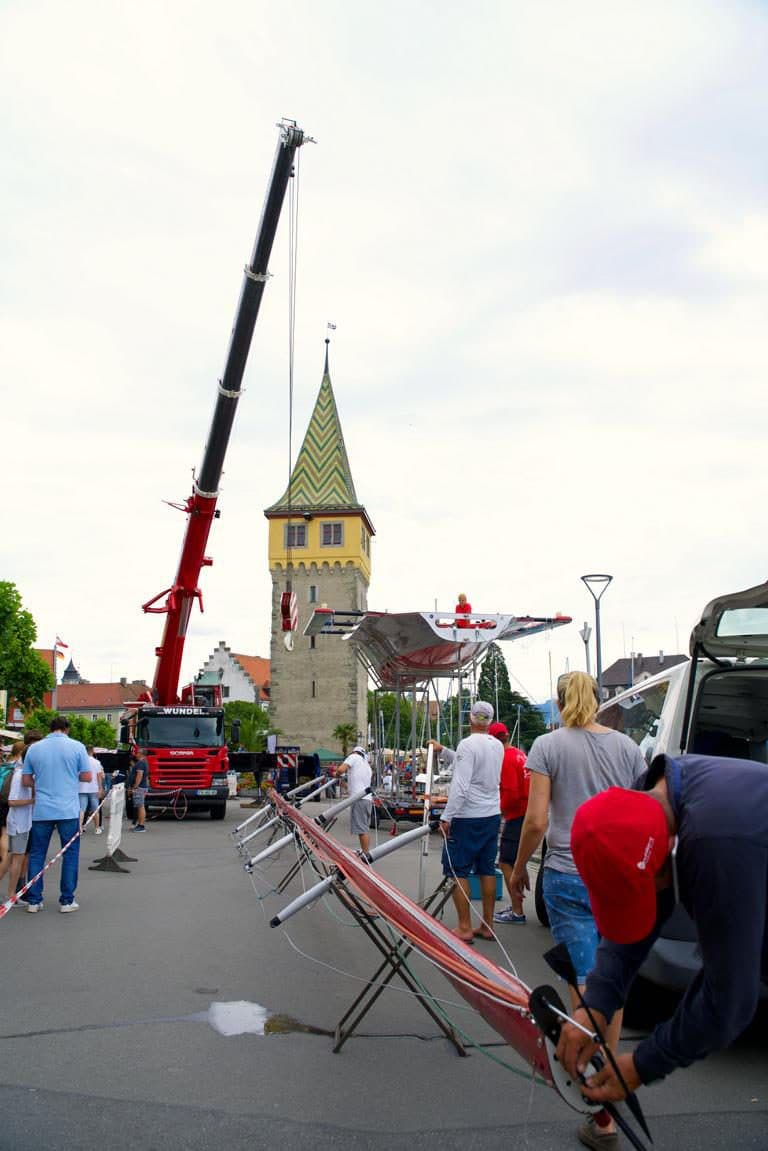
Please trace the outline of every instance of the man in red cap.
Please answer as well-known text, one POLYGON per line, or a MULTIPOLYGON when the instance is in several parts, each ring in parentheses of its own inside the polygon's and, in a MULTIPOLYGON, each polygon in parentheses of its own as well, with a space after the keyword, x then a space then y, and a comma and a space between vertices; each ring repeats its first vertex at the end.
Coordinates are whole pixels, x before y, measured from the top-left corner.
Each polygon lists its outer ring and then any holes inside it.
POLYGON ((521 749, 512 746, 508 729, 503 722, 493 722, 488 729, 488 733, 498 739, 504 747, 504 758, 502 764, 500 782, 500 797, 501 811, 504 822, 499 848, 499 864, 510 899, 510 905, 495 912, 493 918, 496 923, 523 925, 527 922, 523 909, 523 899, 519 889, 510 883, 518 850, 523 821, 526 812, 529 789, 529 773, 526 768, 526 755, 521 749))
MULTIPOLYGON (((648 773, 645 793, 610 788, 580 806, 572 824, 571 845, 574 860, 587 889, 601 940, 594 969, 588 976, 584 998, 601 1030, 624 1003, 630 985, 678 899, 685 907, 697 928, 702 964, 671 1019, 661 1024, 629 1054, 618 1055, 617 1062, 629 1090, 658 1079, 732 1042, 750 1023, 758 1003, 761 978, 768 981, 768 772, 764 763, 687 754, 680 758, 658 756, 648 773)), ((595 1044, 575 1026, 564 1024, 557 1055, 571 1076, 581 1074, 595 1050, 595 1044)), ((621 1099, 625 1092, 608 1064, 589 1080, 583 1093, 596 1103, 621 1099)), ((579 1008, 574 1018, 591 1030, 588 1013, 579 1008)))

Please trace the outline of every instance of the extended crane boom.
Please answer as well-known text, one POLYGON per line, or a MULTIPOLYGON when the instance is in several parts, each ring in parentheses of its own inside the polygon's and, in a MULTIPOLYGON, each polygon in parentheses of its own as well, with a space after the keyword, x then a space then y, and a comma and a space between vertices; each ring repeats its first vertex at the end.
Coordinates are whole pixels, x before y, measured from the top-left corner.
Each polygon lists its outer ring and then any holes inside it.
POLYGON ((304 141, 304 133, 292 121, 280 124, 280 135, 269 185, 250 262, 245 267, 242 288, 222 378, 219 382, 213 416, 201 464, 193 482, 193 490, 184 507, 188 518, 177 572, 174 584, 143 605, 144 612, 167 614, 161 645, 156 649, 157 661, 151 702, 162 705, 172 705, 178 701, 180 671, 187 629, 193 601, 198 599, 202 611, 202 594, 198 585, 201 568, 212 563, 205 550, 212 522, 218 514, 216 507, 220 479, 241 388, 244 371, 268 273, 268 263, 285 194, 292 173, 295 154, 304 141), (155 607, 164 596, 165 602, 155 607))

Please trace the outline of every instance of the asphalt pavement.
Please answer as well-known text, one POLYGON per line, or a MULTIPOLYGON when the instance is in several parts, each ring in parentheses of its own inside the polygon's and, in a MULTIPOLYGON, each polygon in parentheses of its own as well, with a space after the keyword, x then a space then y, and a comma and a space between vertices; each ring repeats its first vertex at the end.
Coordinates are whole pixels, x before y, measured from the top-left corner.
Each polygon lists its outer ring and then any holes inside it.
MULTIPOLYGON (((250 813, 231 800, 226 823, 200 816, 152 822, 146 835, 124 834, 122 848, 136 858, 127 875, 88 871, 88 864, 103 854, 105 837, 83 838, 77 914, 58 915, 56 868, 46 876, 45 909, 35 917, 17 909, 0 922, 3 981, 0 1057, 0 1150, 9 1151, 68 1149, 191 1151, 210 1148, 255 1149, 278 1146, 305 1151, 455 1151, 577 1148, 577 1117, 552 1090, 532 1081, 520 1059, 472 1012, 434 969, 418 958, 413 968, 461 1031, 479 1045, 462 1059, 409 992, 394 983, 381 997, 339 1054, 332 1054, 332 1030, 379 962, 371 943, 332 896, 273 930, 268 919, 302 888, 297 880, 282 897, 273 890, 292 861, 287 849, 250 881, 234 848, 230 829, 250 813), (269 1018, 267 1034, 240 1031, 269 1018)), ((734 1047, 639 1093, 658 1151, 744 1148, 768 1151, 768 1022, 763 1015, 734 1047)), ((498 926, 498 936, 521 978, 531 986, 553 980, 541 957, 552 941, 529 907, 527 926, 498 926)), ((410 895, 417 893, 418 846, 409 846, 380 862, 379 870, 410 895)), ((439 851, 435 836, 427 863, 427 890, 439 883, 439 851)), ((497 943, 478 943, 496 962, 506 962, 497 943)), ((343 815, 333 832, 350 843, 343 815)))

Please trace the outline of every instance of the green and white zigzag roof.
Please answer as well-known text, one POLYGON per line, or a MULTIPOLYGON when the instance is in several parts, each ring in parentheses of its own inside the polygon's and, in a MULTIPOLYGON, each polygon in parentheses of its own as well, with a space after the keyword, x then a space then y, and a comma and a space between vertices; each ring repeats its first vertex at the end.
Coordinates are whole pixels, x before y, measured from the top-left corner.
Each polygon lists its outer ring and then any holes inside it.
POLYGON ((266 514, 275 513, 333 510, 363 510, 357 499, 329 373, 326 354, 325 370, 313 413, 292 472, 289 486, 278 501, 266 509, 266 514))

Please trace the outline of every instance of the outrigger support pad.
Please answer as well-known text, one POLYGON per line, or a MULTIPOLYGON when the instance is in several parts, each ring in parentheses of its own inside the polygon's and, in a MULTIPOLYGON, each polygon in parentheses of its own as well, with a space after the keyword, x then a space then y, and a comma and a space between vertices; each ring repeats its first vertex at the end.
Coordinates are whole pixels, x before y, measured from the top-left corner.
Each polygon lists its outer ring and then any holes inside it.
POLYGON ((244 865, 244 871, 250 873, 256 865, 279 851, 290 843, 294 841, 294 833, 291 832, 275 841, 269 846, 246 862, 244 865))
POLYGON ((330 819, 335 818, 338 814, 372 793, 371 787, 367 787, 350 795, 345 799, 333 805, 317 816, 315 821, 322 827, 326 826, 330 819))
POLYGON ((338 876, 334 874, 319 882, 288 904, 276 915, 270 921, 270 927, 275 928, 292 916, 314 902, 327 892, 337 880, 338 876))
POLYGON ((365 853, 360 853, 360 857, 366 862, 371 864, 406 845, 422 838, 430 832, 429 825, 424 825, 408 831, 377 846, 365 853))

